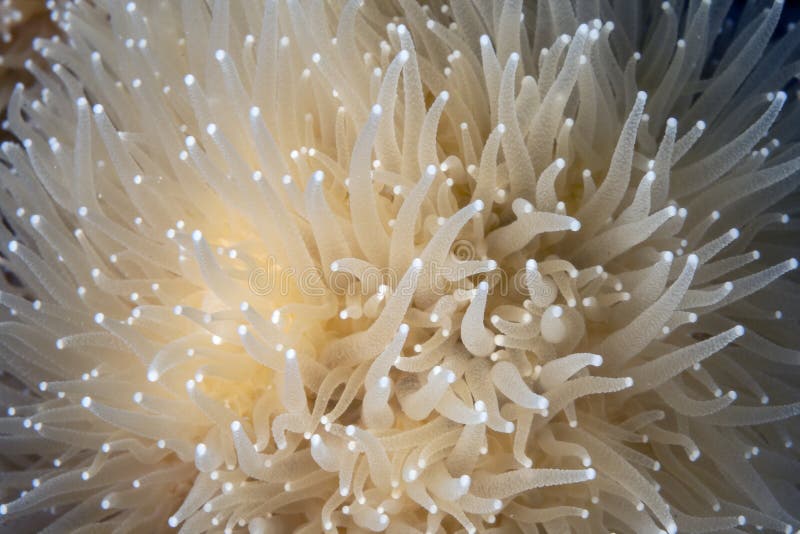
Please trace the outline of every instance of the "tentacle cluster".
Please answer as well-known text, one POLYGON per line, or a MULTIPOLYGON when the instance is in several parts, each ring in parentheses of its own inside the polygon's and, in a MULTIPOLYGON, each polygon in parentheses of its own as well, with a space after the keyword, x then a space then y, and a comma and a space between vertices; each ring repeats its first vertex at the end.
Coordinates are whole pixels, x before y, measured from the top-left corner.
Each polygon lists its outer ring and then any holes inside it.
POLYGON ((783 2, 751 2, 736 21, 726 19, 729 2, 457 1, 420 5, 413 1, 74 1, 58 17, 65 37, 33 42, 50 69, 27 64, 38 84, 14 89, 5 126, 20 141, 3 143, 0 198, 3 270, 0 398, 9 415, 0 421, 1 513, 14 521, 45 521, 49 530, 287 531, 492 532, 705 532, 755 528, 789 532, 798 525, 797 457, 798 365, 796 326, 800 312, 795 271, 799 105, 783 91, 796 73, 800 31, 778 28, 783 2))

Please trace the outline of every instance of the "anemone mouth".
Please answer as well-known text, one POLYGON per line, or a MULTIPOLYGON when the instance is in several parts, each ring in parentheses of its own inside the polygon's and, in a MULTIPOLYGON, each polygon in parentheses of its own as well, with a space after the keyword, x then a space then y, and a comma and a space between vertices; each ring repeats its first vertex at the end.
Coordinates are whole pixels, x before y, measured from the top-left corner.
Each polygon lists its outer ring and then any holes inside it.
POLYGON ((5 127, 18 141, 1 145, 2 268, 15 280, 0 290, 1 398, 9 416, 0 423, 0 459, 7 464, 0 515, 34 522, 50 508, 49 529, 181 529, 186 532, 357 531, 720 531, 744 526, 783 531, 794 529, 797 392, 795 245, 798 103, 787 95, 800 39, 793 25, 775 38, 784 2, 749 3, 740 17, 724 23, 726 13, 709 1, 628 9, 622 1, 599 7, 590 2, 414 3, 215 2, 200 7, 169 2, 52 3, 63 36, 32 43, 50 68, 26 64, 37 84, 13 89, 5 127))

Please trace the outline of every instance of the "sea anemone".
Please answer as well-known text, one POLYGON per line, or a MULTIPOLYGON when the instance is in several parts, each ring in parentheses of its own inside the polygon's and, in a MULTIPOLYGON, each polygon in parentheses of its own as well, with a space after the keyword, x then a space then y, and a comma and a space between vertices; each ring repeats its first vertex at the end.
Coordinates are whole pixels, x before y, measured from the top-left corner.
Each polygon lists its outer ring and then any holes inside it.
POLYGON ((730 1, 456 0, 419 5, 415 0, 218 0, 148 1, 76 0, 58 4, 61 36, 32 42, 48 67, 26 63, 35 84, 16 86, 8 102, 6 128, 18 141, 3 143, 0 170, 3 253, 0 399, 8 414, 0 422, 0 510, 8 527, 51 532, 208 532, 634 532, 791 531, 799 525, 798 388, 800 298, 793 279, 800 152, 800 103, 786 95, 798 70, 800 31, 780 21, 784 0, 750 2, 729 14, 730 1))

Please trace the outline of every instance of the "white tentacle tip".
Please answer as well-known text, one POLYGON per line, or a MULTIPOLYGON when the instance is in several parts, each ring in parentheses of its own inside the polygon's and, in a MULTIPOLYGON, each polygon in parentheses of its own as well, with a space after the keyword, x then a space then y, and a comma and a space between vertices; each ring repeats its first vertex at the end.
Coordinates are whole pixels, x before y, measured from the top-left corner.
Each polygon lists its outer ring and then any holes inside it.
POLYGON ((296 359, 297 354, 295 349, 287 349, 285 353, 285 357, 287 361, 296 359))
POLYGON ((589 468, 585 470, 585 474, 587 478, 587 480, 593 480, 596 478, 597 474, 595 469, 593 468, 589 468))
POLYGON ((634 385, 634 381, 632 377, 624 377, 624 386, 627 388, 631 387, 634 385))
POLYGON ((480 212, 484 210, 485 205, 483 201, 479 199, 473 202, 473 207, 476 212, 480 212))
POLYGON ((170 516, 168 520, 168 524, 171 528, 175 528, 178 526, 179 522, 177 517, 174 516, 170 516))
POLYGON ((232 432, 237 432, 241 430, 242 429, 242 425, 240 421, 236 420, 231 423, 230 426, 232 432))
POLYGON ((377 104, 376 104, 372 106, 371 111, 372 115, 379 117, 382 114, 383 110, 381 105, 377 104))
POLYGON ((736 325, 733 330, 736 336, 740 337, 745 334, 745 327, 741 325, 736 325))

